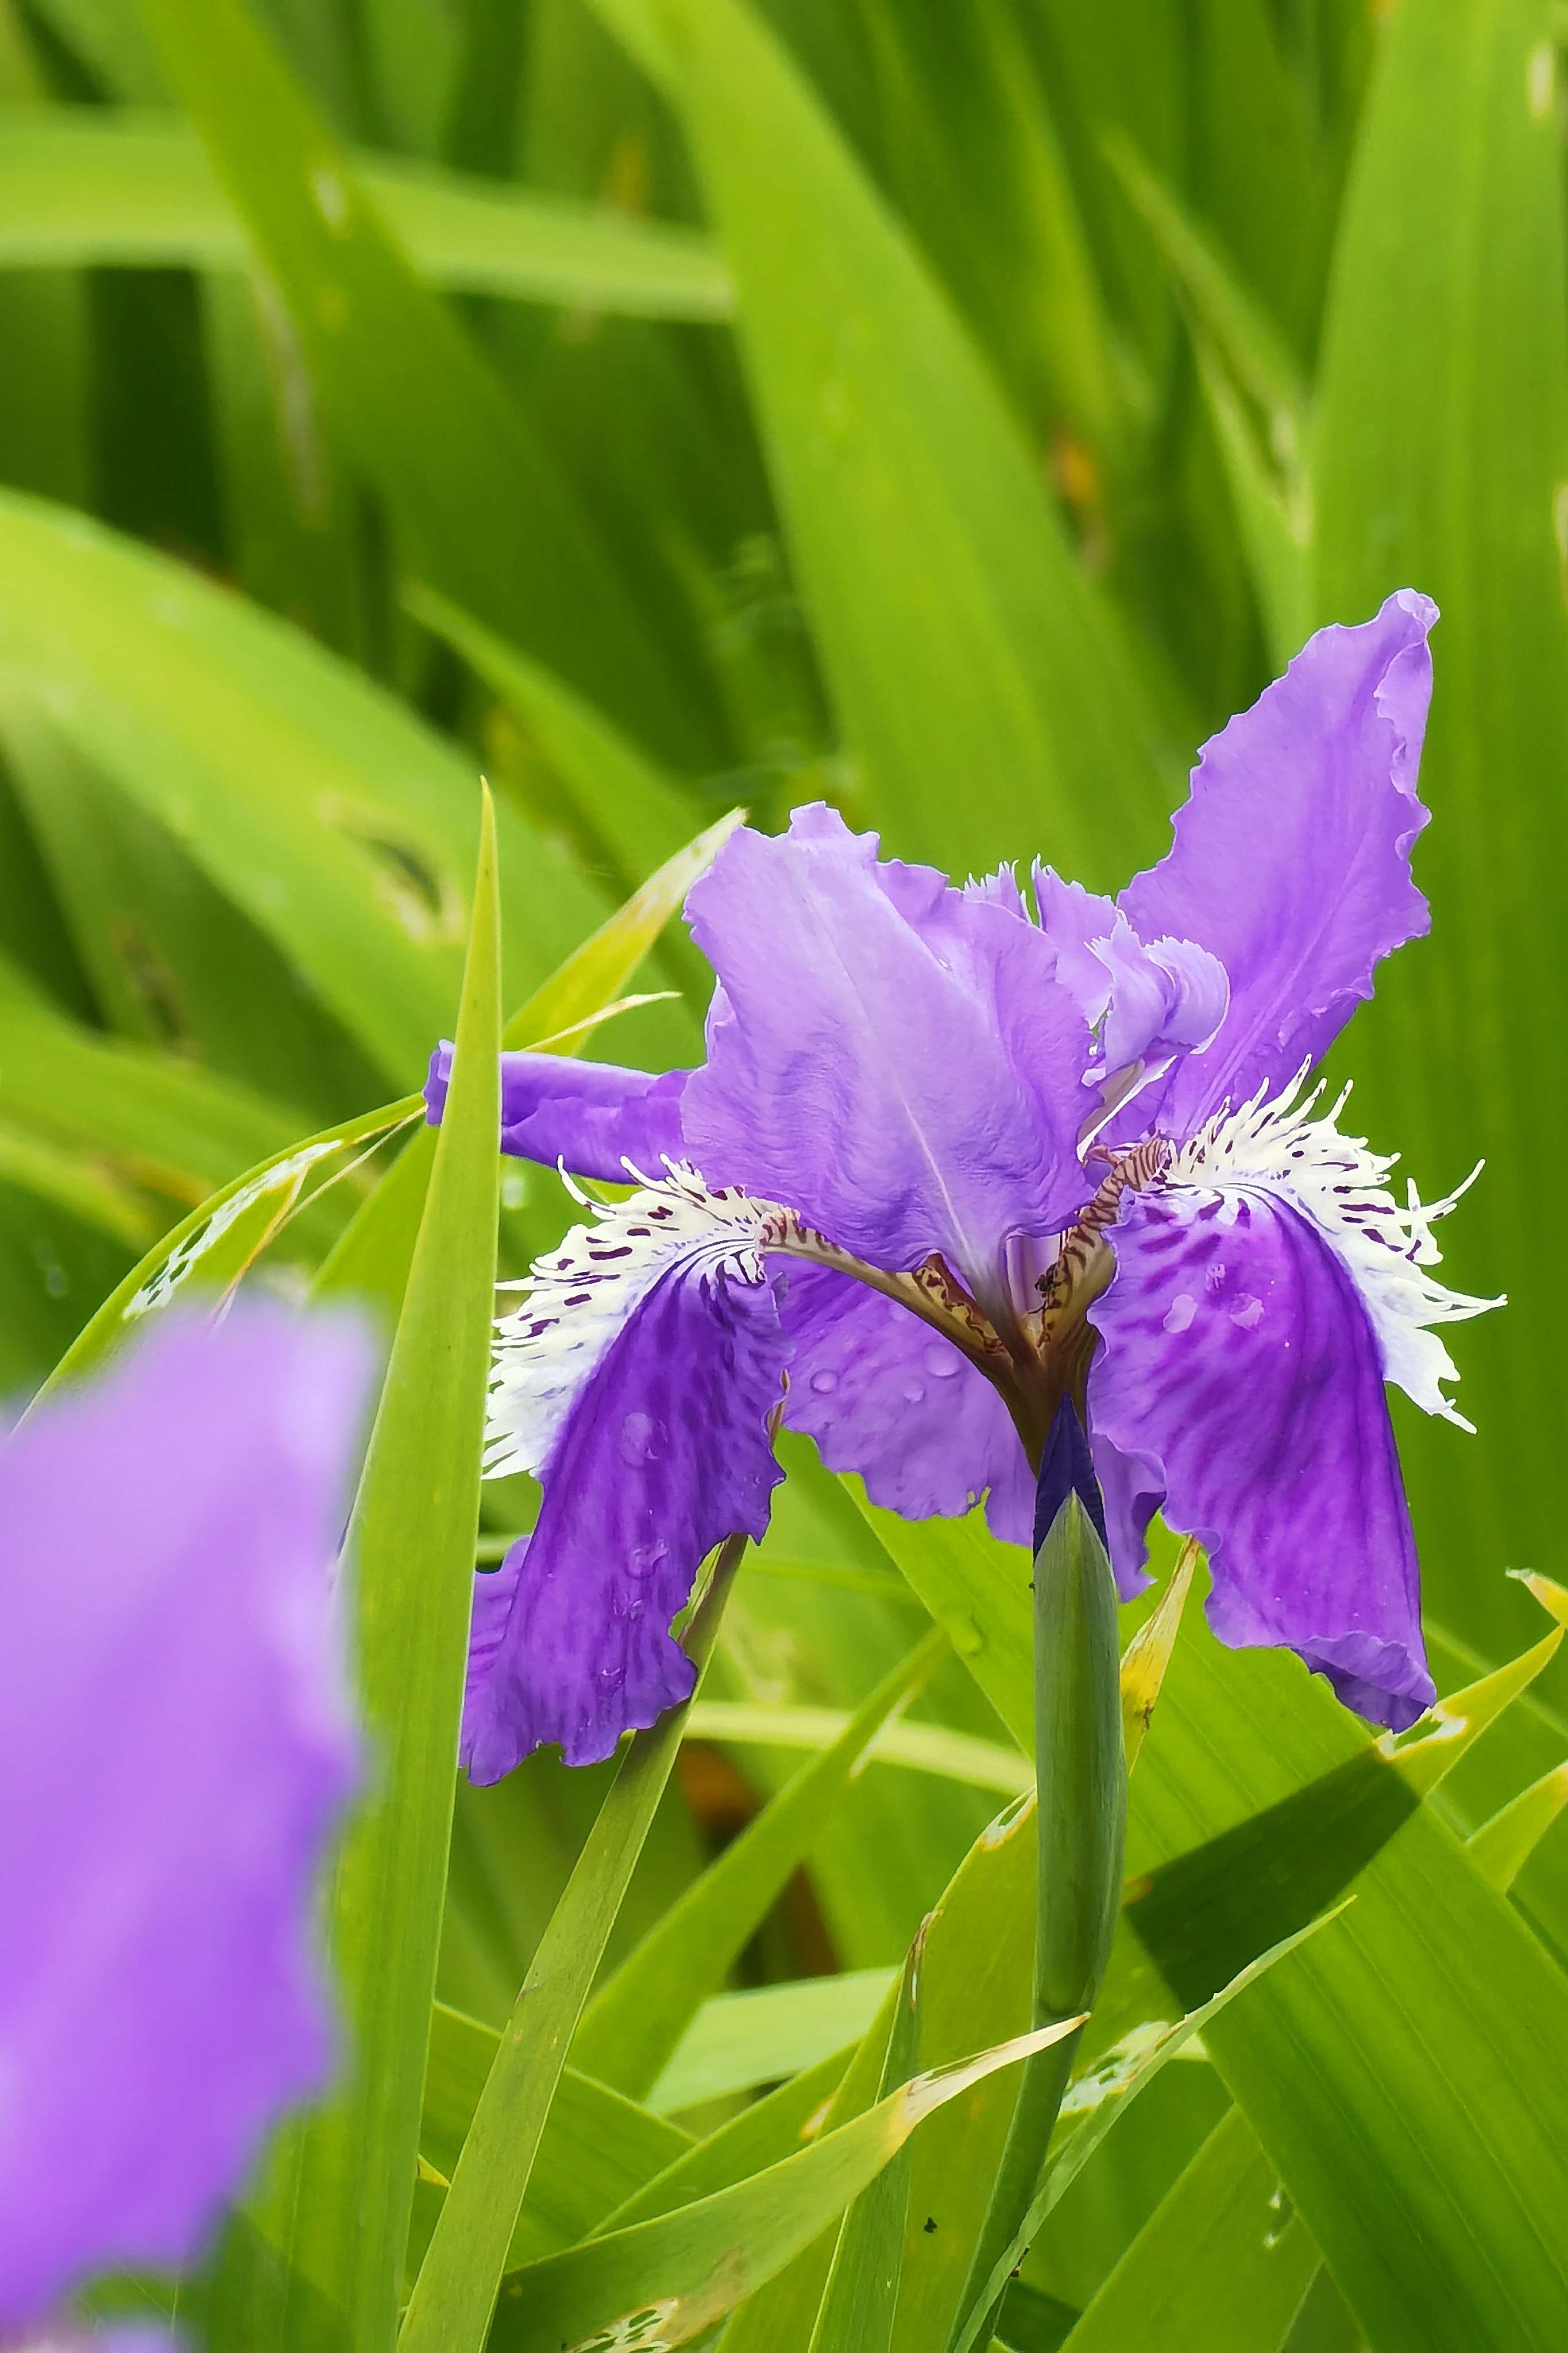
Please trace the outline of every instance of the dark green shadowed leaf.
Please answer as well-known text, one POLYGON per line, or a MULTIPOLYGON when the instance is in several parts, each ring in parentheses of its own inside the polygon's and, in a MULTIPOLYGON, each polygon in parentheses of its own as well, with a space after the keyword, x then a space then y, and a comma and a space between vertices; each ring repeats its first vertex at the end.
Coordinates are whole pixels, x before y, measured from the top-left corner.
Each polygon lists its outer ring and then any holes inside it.
MULTIPOLYGON (((1369 1841, 1395 1798, 1370 1778, 1381 1771, 1410 1810, 1354 1880, 1349 1909, 1205 2035, 1205 2044, 1372 2339, 1398 2352, 1447 2341, 1482 2348, 1551 2340, 1568 2301, 1568 2260, 1553 2219, 1568 2198, 1568 1984, 1514 1909, 1488 1887, 1450 1833, 1329 1698, 1286 1660, 1226 1653, 1196 1627, 1177 1652, 1131 1794, 1131 1866, 1191 1875, 1215 1932, 1212 1958, 1179 1932, 1175 1906, 1157 1930, 1173 1964, 1193 1985, 1224 1968, 1255 1894, 1264 1905, 1259 1934, 1289 1916, 1300 1896, 1257 1850, 1247 1801, 1279 1805, 1282 1782, 1328 1774, 1349 1839, 1369 1841), (1213 1875, 1228 1852, 1234 1871, 1213 1875), (1210 1840, 1205 1858, 1184 1858, 1210 1840)), ((1323 1890, 1342 1870, 1293 1808, 1287 1785, 1280 1820, 1308 1831, 1298 1851, 1323 1890)))
POLYGON ((452 1086, 348 1540, 359 1689, 379 1771, 371 1799, 349 1829, 338 1861, 329 1912, 330 1940, 350 2052, 347 2083, 323 2109, 284 2130, 248 2217, 256 2233, 235 2238, 215 2285, 213 2335, 239 2353, 384 2353, 392 2337, 402 2284, 446 1872, 479 1505, 479 1451, 489 1353, 498 1202, 500 962, 495 843, 487 797, 452 1086))
POLYGON ((688 724, 654 641, 587 519, 488 366, 437 297, 421 283, 353 176, 342 153, 241 0, 144 0, 163 62, 289 311, 327 412, 356 465, 387 503, 423 575, 484 619, 516 637, 579 688, 672 746, 687 741, 688 724))

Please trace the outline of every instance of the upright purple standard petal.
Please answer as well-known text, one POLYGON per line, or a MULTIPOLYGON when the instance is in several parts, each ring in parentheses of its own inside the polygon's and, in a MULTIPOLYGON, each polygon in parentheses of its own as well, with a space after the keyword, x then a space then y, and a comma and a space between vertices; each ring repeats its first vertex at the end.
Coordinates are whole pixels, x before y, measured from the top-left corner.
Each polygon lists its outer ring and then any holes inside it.
MULTIPOLYGON (((1223 1195, 1193 1189, 1126 1196, 1111 1236, 1118 1268, 1110 1290, 1089 1312, 1105 1344, 1089 1374, 1093 1429, 1123 1456, 1154 1468, 1171 1527, 1198 1537, 1209 1553, 1213 1584, 1208 1613, 1215 1633, 1230 1646, 1285 1645, 1329 1679, 1343 1702, 1378 1724, 1406 1727, 1435 1698, 1421 1637, 1416 1563, 1373 1334, 1350 1273, 1321 1234, 1289 1204, 1260 1190, 1223 1195)), ((1111 1512, 1111 1545, 1126 1544, 1127 1519, 1111 1512)))
POLYGON ((1428 928, 1427 904, 1410 879, 1410 848, 1427 818, 1415 790, 1432 673, 1426 638, 1437 610, 1426 596, 1401 590, 1366 625, 1321 628, 1258 702, 1205 745, 1166 859, 1130 884, 1119 904, 1145 942, 1165 935, 1198 943, 1218 956, 1230 978, 1230 1008, 1213 1043, 1181 1064, 1163 1104, 1160 1125, 1177 1135, 1190 1133, 1226 1098, 1239 1104, 1265 1084, 1274 1090, 1321 1056, 1357 1003, 1371 995, 1374 965, 1384 954, 1428 928))
POLYGON ((537 1469, 545 1491, 536 1531, 495 1577, 479 1577, 463 1740, 463 1761, 475 1782, 494 1782, 541 1745, 559 1742, 570 1765, 607 1757, 625 1730, 646 1726, 692 1691, 692 1664, 668 1630, 707 1553, 730 1535, 762 1535, 778 1478, 767 1419, 781 1400, 788 1344, 780 1327, 775 1279, 760 1261, 757 1205, 678 1183, 662 1193, 644 1192, 568 1237, 555 1261, 542 1262, 523 1306, 506 1323, 492 1398, 491 1470, 537 1469))
POLYGON ((785 1423, 812 1436, 828 1469, 860 1475, 872 1502, 911 1520, 963 1514, 984 1493, 992 1533, 1004 1542, 1027 1543, 1032 1522, 1034 1485, 1017 1434, 999 1393, 950 1341, 916 1318, 908 1308, 837 1271, 796 1263, 788 1268, 783 1312, 784 1329, 794 1345, 785 1423))
POLYGON ((367 1362, 357 1330, 242 1302, 221 1328, 172 1314, 94 1384, 48 1401, 0 1448, 0 2326, 17 2329, 47 2314, 79 2276, 105 2268, 174 2268, 189 2261, 275 2114, 321 2087, 333 2054, 328 2011, 309 1928, 313 1879, 326 1836, 355 1778, 355 1753, 329 1590, 367 1362))
MULTIPOLYGON (((658 1176, 664 1158, 681 1158, 680 1099, 690 1072, 679 1071, 658 1075, 545 1053, 512 1052, 501 1056, 501 1146, 507 1154, 552 1166, 561 1163, 574 1176, 624 1183, 626 1160, 644 1174, 658 1176)), ((434 1052, 425 1090, 429 1123, 437 1125, 444 1115, 453 1049, 445 1040, 434 1052)))
POLYGON ((688 899, 690 927, 722 984, 709 1026, 709 1063, 689 1079, 681 1112, 687 1153, 707 1178, 790 1203, 841 1246, 891 1270, 914 1267, 934 1250, 982 1288, 992 1279, 1010 1232, 1046 1233, 1070 1220, 1085 1196, 1075 1141, 1081 1108, 1077 1082, 1089 1044, 1082 1015, 1056 976, 1056 953, 1038 929, 1001 905, 953 890, 933 871, 878 862, 876 837, 850 835, 836 813, 822 807, 795 812, 788 836, 772 840, 743 828, 731 838, 688 899))

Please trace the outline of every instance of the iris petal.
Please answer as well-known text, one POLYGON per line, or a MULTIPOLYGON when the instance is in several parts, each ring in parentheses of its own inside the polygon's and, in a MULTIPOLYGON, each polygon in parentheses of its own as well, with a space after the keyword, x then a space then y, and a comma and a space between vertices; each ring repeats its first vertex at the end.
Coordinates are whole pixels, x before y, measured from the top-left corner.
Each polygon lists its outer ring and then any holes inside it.
POLYGON ((1211 1047, 1185 1060, 1174 1074, 1160 1124, 1174 1135, 1188 1134, 1227 1100, 1239 1104, 1261 1086, 1279 1087, 1322 1055, 1358 1002, 1371 996, 1373 968, 1384 955, 1428 928, 1427 904, 1410 879, 1410 848, 1427 818, 1415 790, 1432 675, 1426 636, 1437 612, 1429 600, 1405 589, 1390 597, 1370 623, 1321 629, 1261 699, 1204 746, 1165 860, 1131 882, 1118 902, 1142 938, 1196 941, 1218 957, 1230 979, 1230 1009, 1211 1047))
MULTIPOLYGON (((501 1147, 507 1154, 551 1166, 563 1165, 575 1176, 613 1182, 625 1181, 626 1161, 645 1171, 656 1171, 666 1157, 681 1158, 680 1098, 689 1073, 682 1070, 657 1075, 574 1058, 524 1051, 501 1055, 501 1147)), ((425 1092, 430 1124, 438 1124, 445 1112, 453 1047, 445 1041, 433 1053, 425 1092)))
POLYGON ((6 1794, 0 1831, 0 2329, 26 2328, 89 2269, 177 2269, 194 2256, 219 2205, 237 2189, 261 2132, 279 2110, 321 2088, 332 2057, 328 2008, 310 1934, 313 1875, 329 1831, 356 1777, 356 1754, 330 1594, 347 1468, 369 1365, 358 1330, 241 1300, 221 1328, 172 1311, 100 1381, 44 1404, 0 1449, 0 1781, 6 1794))
MULTIPOLYGON (((1422 1644, 1416 1563, 1373 1332, 1349 1272, 1320 1231, 1286 1202, 1259 1190, 1224 1195, 1176 1189, 1127 1197, 1111 1235, 1117 1271, 1110 1289, 1089 1312, 1105 1345, 1089 1377, 1095 1433, 1158 1478, 1168 1525, 1205 1544, 1213 1570, 1209 1620, 1226 1644, 1289 1646, 1371 1721, 1405 1728, 1435 1697, 1422 1644)), ((1112 1514, 1111 1535, 1125 1575, 1128 1521, 1112 1514)))
POLYGON ((790 1268, 782 1317, 794 1348, 785 1421, 812 1436, 830 1470, 860 1475, 873 1502, 910 1520, 964 1514, 983 1493, 992 1533, 1004 1542, 1027 1543, 1032 1524, 1034 1484, 1014 1425, 996 1390, 952 1345, 900 1304, 831 1270, 799 1265, 790 1268))
POLYGON ((537 1528, 495 1576, 479 1578, 462 1757, 475 1782, 494 1782, 539 1746, 559 1742, 570 1765, 607 1757, 624 1731, 647 1725, 692 1691, 692 1664, 668 1631, 708 1552, 730 1535, 762 1535, 779 1477, 768 1427, 790 1348, 778 1315, 777 1282, 757 1252, 765 1210, 739 1196, 708 1194, 686 1171, 666 1187, 637 1193, 588 1228, 575 1228, 505 1324, 492 1394, 490 1470, 537 1469, 544 1489, 537 1528))
POLYGON ((1009 1233, 1046 1233, 1070 1220, 1086 1194, 1074 1145, 1082 1105, 1077 1083, 1089 1047, 1083 1017, 1056 976, 1056 954, 1040 932, 1002 906, 952 889, 932 870, 878 862, 875 836, 852 836, 834 811, 820 807, 795 812, 788 836, 771 839, 743 828, 730 839, 688 900, 692 933, 719 974, 722 994, 709 1025, 709 1063, 689 1081, 681 1110, 687 1153, 708 1175, 791 1203, 842 1246, 888 1269, 911 1269, 935 1249, 981 1289, 993 1279, 1009 1233))

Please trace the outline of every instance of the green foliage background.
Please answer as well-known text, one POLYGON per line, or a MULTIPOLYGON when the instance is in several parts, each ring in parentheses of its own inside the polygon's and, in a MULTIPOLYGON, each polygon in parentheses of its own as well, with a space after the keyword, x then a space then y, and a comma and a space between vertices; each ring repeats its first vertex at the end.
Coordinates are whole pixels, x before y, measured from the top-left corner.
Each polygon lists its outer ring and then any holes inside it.
MULTIPOLYGON (((1450 1279, 1511 1302, 1457 1340, 1475 1440, 1402 1416, 1440 1688, 1465 1684, 1538 1636, 1539 1612, 1504 1569, 1556 1567, 1568 1145, 1563 892, 1568 775, 1568 331, 1557 11, 1541 0, 0 0, 0 1379, 35 1387, 146 1250, 255 1163, 412 1089, 458 1008, 485 772, 496 791, 501 1008, 521 1043, 642 996, 590 1049, 664 1068, 698 1055, 702 974, 668 919, 679 877, 567 963, 652 872, 737 805, 764 826, 824 793, 896 850, 963 873, 1035 852, 1104 888, 1158 854, 1193 752, 1324 619, 1359 620, 1405 583, 1442 605, 1418 869, 1434 934, 1398 957, 1338 1054, 1362 1125, 1433 1194, 1489 1163, 1451 1235, 1450 1279)), ((1371 1868, 1354 1910, 1300 1957, 1226 2016, 1207 2063, 1173 2066, 1079 2171, 1009 2306, 1016 2345, 1458 2348, 1568 2340, 1562 2209, 1528 2152, 1545 2051, 1568 2033, 1568 1826, 1545 1829, 1505 1903, 1456 1841, 1568 1752, 1568 1682, 1551 1667, 1371 1868)), ((635 1961, 638 2057, 600 1977, 599 2062, 563 2079, 511 2261, 568 2247, 705 2133, 756 2116, 739 2094, 821 2062, 865 2026, 913 1930, 1024 1764, 1030 1717, 1006 1704, 1005 1570, 973 1531, 911 1533, 863 1510, 796 1449, 773 1536, 739 1577, 676 1778, 655 1788, 604 1968, 635 1961), (722 1838, 783 1785, 806 1746, 829 1778, 704 1926, 659 1947, 722 1838), (843 1726, 931 1618, 952 1646, 862 1778, 843 1726)), ((605 1787, 538 1759, 498 1792, 458 1794, 411 2249, 420 2253, 500 2027, 605 1787)), ((1190 1623, 1151 1745, 1139 1868, 1184 1852, 1346 1757, 1353 1732, 1288 1662, 1221 1660, 1190 1623)), ((270 1239, 277 1280, 352 1289, 430 1318, 413 1252, 433 1147, 360 1166, 270 1239)), ((872 2344, 796 2265, 728 2323, 727 2349, 872 2344)), ((214 2344, 307 2342, 298 2301, 269 2319, 238 2233, 212 2310, 214 2344)), ((956 2289, 912 2225, 891 2340, 941 2348, 956 2289)), ((552 1179, 504 1171, 501 1261, 513 1272, 565 1222, 552 1179)), ((911 2215, 972 2163, 948 2115, 912 2143, 911 2215)), ((422 2063, 418 1970, 401 2010, 412 2120, 422 2063)), ((485 1192, 469 1165, 432 1187, 426 1220, 485 1192)), ((1014 2031, 1000 1994, 994 2021, 952 2030, 952 2056, 1014 2031)), ((410 1504, 385 1463, 366 1526, 410 1504)), ((379 1664, 388 1718, 415 1636, 379 1664)), ((455 1701, 443 1683, 425 1727, 439 1757, 455 1701)), ((486 1502, 492 1531, 520 1524, 525 1493, 486 1502)), ((322 2190, 324 2246, 353 2198, 322 2190)))

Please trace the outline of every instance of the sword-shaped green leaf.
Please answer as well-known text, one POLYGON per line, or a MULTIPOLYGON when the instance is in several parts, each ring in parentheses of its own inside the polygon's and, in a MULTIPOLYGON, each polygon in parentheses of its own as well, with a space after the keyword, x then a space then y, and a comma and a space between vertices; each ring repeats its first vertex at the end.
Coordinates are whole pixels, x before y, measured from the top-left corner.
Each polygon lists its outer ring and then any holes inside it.
POLYGON ((498 1188, 500 966, 495 842, 487 797, 451 1092, 351 1527, 348 1550, 359 1691, 378 1769, 368 1800, 348 1829, 338 1861, 328 1913, 330 1943, 346 2026, 346 2081, 321 2109, 284 2128, 244 2223, 232 2236, 213 2292, 212 2337, 237 2353, 385 2353, 395 2324, 415 2177, 426 2044, 439 1940, 469 1612, 494 1276, 498 1188))

